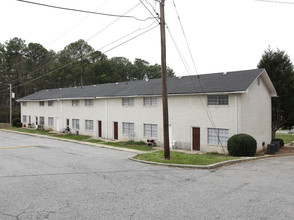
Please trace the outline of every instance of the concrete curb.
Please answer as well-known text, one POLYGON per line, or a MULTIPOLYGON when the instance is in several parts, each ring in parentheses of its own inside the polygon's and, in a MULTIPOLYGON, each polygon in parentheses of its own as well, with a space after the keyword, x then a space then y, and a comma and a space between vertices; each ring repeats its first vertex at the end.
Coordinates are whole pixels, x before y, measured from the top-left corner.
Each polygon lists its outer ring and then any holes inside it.
POLYGON ((258 157, 248 157, 240 159, 233 160, 220 162, 218 163, 207 165, 198 165, 180 164, 172 164, 155 162, 149 161, 139 160, 131 157, 131 158, 128 159, 138 162, 148 164, 164 166, 176 167, 183 168, 205 169, 214 169, 219 168, 223 166, 226 166, 244 162, 247 162, 261 159, 265 159, 275 157, 289 156, 293 156, 294 154, 294 153, 292 153, 290 154, 271 155, 260 156, 258 157))
MULTIPOLYGON (((129 157, 130 160, 138 162, 147 164, 164 166, 175 167, 184 168, 205 169, 215 169, 223 166, 232 165, 238 163, 246 162, 255 160, 264 159, 275 157, 292 156, 294 155, 294 152, 289 154, 267 155, 263 156, 253 157, 248 157, 240 159, 233 160, 220 162, 218 163, 207 165, 201 165, 179 164, 173 164, 163 163, 134 159, 133 157, 129 157)), ((34 136, 44 138, 52 139, 74 143, 97 147, 128 152, 140 154, 150 153, 155 152, 160 150, 146 151, 141 151, 132 149, 116 147, 96 143, 86 142, 75 140, 56 137, 31 133, 29 133, 14 131, 4 129, 0 129, 0 131, 1 131, 20 134, 34 136)))
POLYGON ((0 129, 0 131, 2 131, 10 133, 15 133, 20 134, 33 136, 43 138, 53 139, 55 140, 64 141, 68 142, 81 144, 90 146, 99 147, 103 148, 116 150, 141 154, 152 152, 155 152, 153 151, 141 151, 132 149, 117 147, 106 145, 101 144, 97 143, 86 142, 75 140, 63 138, 55 137, 44 135, 37 134, 31 133, 27 133, 23 132, 0 129))

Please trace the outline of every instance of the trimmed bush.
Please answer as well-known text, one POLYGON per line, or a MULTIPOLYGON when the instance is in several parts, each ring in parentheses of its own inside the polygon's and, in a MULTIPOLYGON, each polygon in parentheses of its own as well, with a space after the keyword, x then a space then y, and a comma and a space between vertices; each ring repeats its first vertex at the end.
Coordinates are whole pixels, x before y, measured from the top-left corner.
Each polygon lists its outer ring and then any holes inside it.
POLYGON ((278 141, 280 143, 280 147, 284 147, 284 143, 283 139, 277 138, 276 138, 271 141, 278 141))
POLYGON ((254 156, 256 153, 257 147, 257 143, 255 139, 251 136, 246 134, 238 134, 229 138, 227 146, 229 154, 233 156, 254 156))

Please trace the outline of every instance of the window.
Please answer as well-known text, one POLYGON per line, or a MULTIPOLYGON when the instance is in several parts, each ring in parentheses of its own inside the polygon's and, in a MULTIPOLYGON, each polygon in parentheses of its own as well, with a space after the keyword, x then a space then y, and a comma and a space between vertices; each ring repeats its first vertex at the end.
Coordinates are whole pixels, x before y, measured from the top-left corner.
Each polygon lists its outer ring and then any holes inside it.
POLYGON ((122 101, 122 105, 125 106, 134 106, 134 98, 123 98, 122 101))
POLYGON ((85 129, 88 130, 93 130, 93 120, 85 120, 85 129))
POLYGON ((79 129, 79 119, 72 119, 72 125, 73 129, 79 129))
POLYGON ((39 101, 39 106, 44 106, 44 101, 39 101))
POLYGON ((44 125, 45 118, 44 117, 40 117, 40 125, 44 125))
POLYGON ((227 129, 210 128, 209 128, 208 129, 208 143, 211 144, 221 144, 226 146, 229 136, 229 130, 227 129))
POLYGON ((22 101, 22 106, 27 106, 27 102, 25 100, 23 103, 22 101))
POLYGON ((72 100, 72 106, 79 106, 79 100, 72 100))
POLYGON ((93 106, 93 100, 89 99, 85 100, 85 106, 93 106))
POLYGON ((54 118, 52 117, 48 117, 48 124, 49 126, 53 126, 54 124, 54 118))
POLYGON ((208 95, 208 105, 228 105, 228 95, 208 95))
POLYGON ((129 123, 123 122, 123 134, 126 135, 133 135, 134 133, 134 123, 129 123))
POLYGON ((25 115, 23 115, 23 123, 26 123, 27 121, 27 116, 25 115))
POLYGON ((48 106, 54 106, 54 101, 48 101, 48 106))
POLYGON ((156 106, 157 104, 157 97, 144 97, 144 106, 156 106))
POLYGON ((144 136, 149 137, 157 137, 157 124, 144 124, 144 136))

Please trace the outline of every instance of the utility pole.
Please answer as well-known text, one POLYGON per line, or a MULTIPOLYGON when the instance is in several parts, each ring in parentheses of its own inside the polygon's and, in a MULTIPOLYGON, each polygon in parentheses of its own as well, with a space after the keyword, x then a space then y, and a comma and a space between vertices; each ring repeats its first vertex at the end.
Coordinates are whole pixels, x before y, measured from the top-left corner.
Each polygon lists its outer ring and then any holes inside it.
POLYGON ((10 92, 9 91, 10 97, 10 125, 12 125, 12 86, 13 85, 9 84, 9 88, 10 92))
POLYGON ((165 0, 161 0, 160 5, 160 17, 161 47, 161 67, 162 87, 162 95, 163 115, 163 124, 164 144, 164 155, 165 159, 169 160, 170 159, 169 138, 169 128, 168 109, 167 88, 167 83, 166 58, 166 46, 165 25, 165 16, 164 12, 165 0))

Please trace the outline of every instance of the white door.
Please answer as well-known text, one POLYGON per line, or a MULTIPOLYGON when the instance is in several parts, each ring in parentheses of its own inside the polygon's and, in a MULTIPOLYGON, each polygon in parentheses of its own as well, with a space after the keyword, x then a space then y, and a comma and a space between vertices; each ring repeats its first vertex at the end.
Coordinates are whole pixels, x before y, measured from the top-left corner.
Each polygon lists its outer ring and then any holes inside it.
POLYGON ((56 131, 59 132, 60 130, 60 122, 59 118, 56 118, 56 131))

